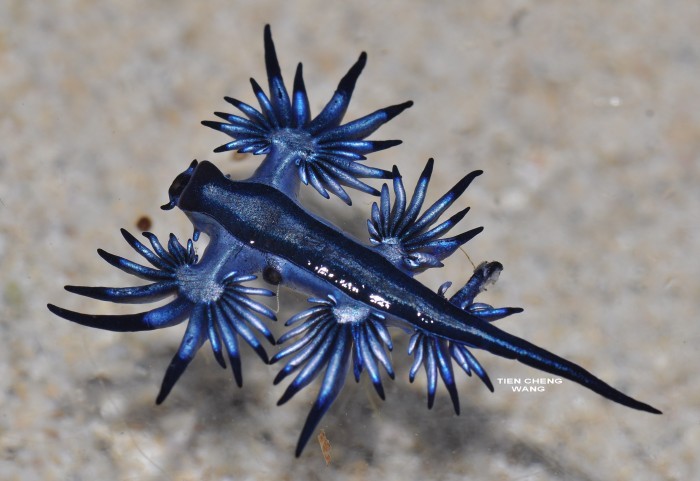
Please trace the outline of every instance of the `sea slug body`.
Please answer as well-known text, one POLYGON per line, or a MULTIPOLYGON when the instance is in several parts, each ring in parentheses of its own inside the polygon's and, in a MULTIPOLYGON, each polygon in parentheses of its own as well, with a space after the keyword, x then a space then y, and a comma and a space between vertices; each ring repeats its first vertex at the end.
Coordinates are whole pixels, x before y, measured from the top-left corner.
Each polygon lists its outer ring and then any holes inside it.
POLYGON ((145 244, 123 229, 124 240, 150 265, 143 265, 98 249, 99 255, 111 265, 150 282, 140 286, 123 288, 66 286, 67 291, 100 300, 122 303, 148 303, 170 297, 169 303, 138 314, 87 315, 48 304, 52 313, 83 326, 122 332, 161 329, 188 321, 182 343, 167 368, 156 403, 164 401, 201 346, 208 341, 217 362, 224 368, 229 361, 236 384, 242 386, 240 343, 247 343, 264 363, 283 363, 274 385, 295 374, 278 403, 282 405, 322 374, 319 392, 302 429, 295 452, 298 457, 342 388, 350 368, 358 381, 364 371, 383 400, 382 370, 392 380, 395 376, 390 353, 393 348, 391 326, 410 334, 408 353, 414 357, 408 377, 412 382, 421 368, 426 372, 428 407, 433 407, 439 377, 446 387, 456 413, 460 411, 453 363, 470 375, 473 371, 492 392, 493 384, 472 351, 481 349, 575 382, 611 400, 634 409, 660 414, 656 408, 625 395, 574 363, 495 327, 493 322, 523 310, 515 307, 495 307, 475 301, 476 296, 496 280, 504 267, 498 262, 482 262, 452 297, 444 296, 452 283, 446 282, 435 293, 414 277, 429 268, 437 268, 462 245, 481 232, 480 226, 447 238, 446 234, 467 216, 468 207, 444 220, 439 220, 482 172, 469 172, 431 206, 423 206, 435 163, 429 159, 410 197, 398 168, 386 170, 362 164, 368 154, 400 144, 399 140, 366 140, 380 127, 412 105, 409 101, 386 107, 352 121, 342 123, 357 80, 367 61, 364 52, 341 80, 332 98, 316 117, 311 115, 300 63, 296 70, 291 93, 285 88, 269 26, 265 27, 264 40, 269 96, 255 80, 250 79, 260 110, 234 98, 224 98, 243 115, 216 112, 221 120, 201 123, 233 138, 214 152, 235 151, 265 156, 254 174, 246 180, 231 180, 208 161, 194 162, 171 183, 166 211, 178 207, 194 223, 195 235, 183 245, 173 234, 165 245, 147 231, 145 244), (309 185, 324 197, 336 196, 351 205, 350 189, 380 197, 372 206, 368 222, 369 244, 362 244, 307 209, 298 200, 300 184, 309 185), (286 321, 287 331, 276 341, 266 323, 276 320, 274 312, 258 299, 273 296, 273 291, 248 284, 260 274, 269 284, 293 288, 309 295, 309 306, 286 321), (209 237, 209 244, 200 256, 195 254, 194 243, 202 232, 209 237), (379 191, 362 179, 388 179, 379 191), (265 343, 282 346, 270 358, 265 343))

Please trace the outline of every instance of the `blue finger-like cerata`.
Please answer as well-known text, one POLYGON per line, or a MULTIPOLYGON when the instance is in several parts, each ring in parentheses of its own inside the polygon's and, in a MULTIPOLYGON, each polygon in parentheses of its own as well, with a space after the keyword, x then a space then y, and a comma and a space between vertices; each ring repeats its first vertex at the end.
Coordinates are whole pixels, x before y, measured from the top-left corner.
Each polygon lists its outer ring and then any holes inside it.
POLYGON ((342 123, 368 56, 363 52, 338 84, 327 105, 315 117, 312 113, 299 63, 290 93, 286 87, 269 27, 264 27, 264 43, 268 93, 254 80, 250 80, 260 109, 230 97, 224 97, 241 115, 215 112, 222 121, 203 121, 204 125, 233 138, 215 152, 233 150, 265 156, 250 179, 232 180, 211 163, 193 161, 172 183, 164 210, 179 208, 194 223, 194 238, 183 244, 172 234, 164 245, 154 234, 144 232, 145 244, 123 229, 123 238, 149 265, 97 250, 108 264, 149 283, 127 287, 65 286, 69 292, 97 300, 118 303, 150 303, 169 297, 165 304, 137 314, 85 314, 50 305, 51 313, 80 325, 114 331, 140 331, 166 328, 187 321, 183 340, 167 368, 156 402, 163 403, 201 347, 209 340, 215 360, 223 367, 229 362, 236 385, 242 386, 241 340, 248 344, 265 364, 282 364, 273 384, 291 379, 277 404, 283 404, 315 382, 319 392, 304 424, 295 451, 298 457, 339 394, 351 369, 357 382, 365 371, 380 399, 385 397, 383 378, 396 376, 391 358, 393 326, 410 336, 407 353, 414 357, 408 376, 411 383, 422 369, 427 379, 428 408, 433 407, 440 378, 458 415, 460 410, 454 363, 470 377, 473 372, 493 392, 493 383, 473 352, 480 349, 572 381, 624 406, 652 413, 660 411, 617 390, 578 365, 494 326, 495 321, 523 311, 517 307, 494 307, 475 298, 497 279, 504 267, 498 261, 482 262, 451 297, 444 296, 452 283, 447 281, 435 292, 414 277, 425 269, 438 268, 458 249, 483 230, 480 226, 447 236, 466 217, 469 207, 454 207, 481 170, 469 172, 433 204, 423 207, 435 163, 429 159, 412 192, 407 192, 399 168, 385 169, 363 163, 368 155, 400 144, 399 140, 369 140, 375 131, 413 104, 409 100, 342 123), (368 213, 369 243, 360 242, 303 206, 297 196, 302 185, 309 185, 326 199, 332 194, 351 205, 348 188, 379 197, 368 213), (274 296, 273 291, 251 284, 259 276, 268 284, 285 286, 309 295, 309 306, 286 321, 287 330, 276 342, 267 323, 277 320, 274 313, 260 298, 274 296), (210 240, 199 255, 194 244, 203 232, 210 240), (361 179, 392 179, 383 185, 372 185, 361 179), (282 346, 270 357, 267 344, 282 346))

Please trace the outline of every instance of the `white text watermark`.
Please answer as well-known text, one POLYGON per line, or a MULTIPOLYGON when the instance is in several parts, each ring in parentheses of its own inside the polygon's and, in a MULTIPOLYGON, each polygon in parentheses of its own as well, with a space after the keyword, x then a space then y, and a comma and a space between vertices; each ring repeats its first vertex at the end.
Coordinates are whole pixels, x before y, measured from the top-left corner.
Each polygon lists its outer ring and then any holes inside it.
POLYGON ((513 392, 545 392, 548 386, 562 384, 563 380, 560 378, 497 378, 496 380, 499 385, 509 385, 513 392))

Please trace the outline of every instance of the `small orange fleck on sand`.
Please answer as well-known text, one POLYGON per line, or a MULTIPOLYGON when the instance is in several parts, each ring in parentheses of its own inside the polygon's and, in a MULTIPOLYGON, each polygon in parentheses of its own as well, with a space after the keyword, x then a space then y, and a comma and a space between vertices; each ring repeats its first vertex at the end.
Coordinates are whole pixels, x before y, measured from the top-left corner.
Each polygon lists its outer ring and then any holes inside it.
POLYGON ((332 447, 330 442, 326 436, 325 432, 322 428, 318 436, 318 440, 325 460, 326 464, 329 465, 331 461, 331 451, 332 447))

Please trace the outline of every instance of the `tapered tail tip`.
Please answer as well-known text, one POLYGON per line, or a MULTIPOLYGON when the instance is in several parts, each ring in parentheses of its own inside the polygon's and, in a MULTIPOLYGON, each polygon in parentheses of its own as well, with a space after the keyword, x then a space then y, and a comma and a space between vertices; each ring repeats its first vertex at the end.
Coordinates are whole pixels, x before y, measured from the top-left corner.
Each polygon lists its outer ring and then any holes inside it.
POLYGON ((650 405, 643 403, 639 402, 638 406, 630 406, 637 409, 654 414, 660 415, 664 413, 650 405))

